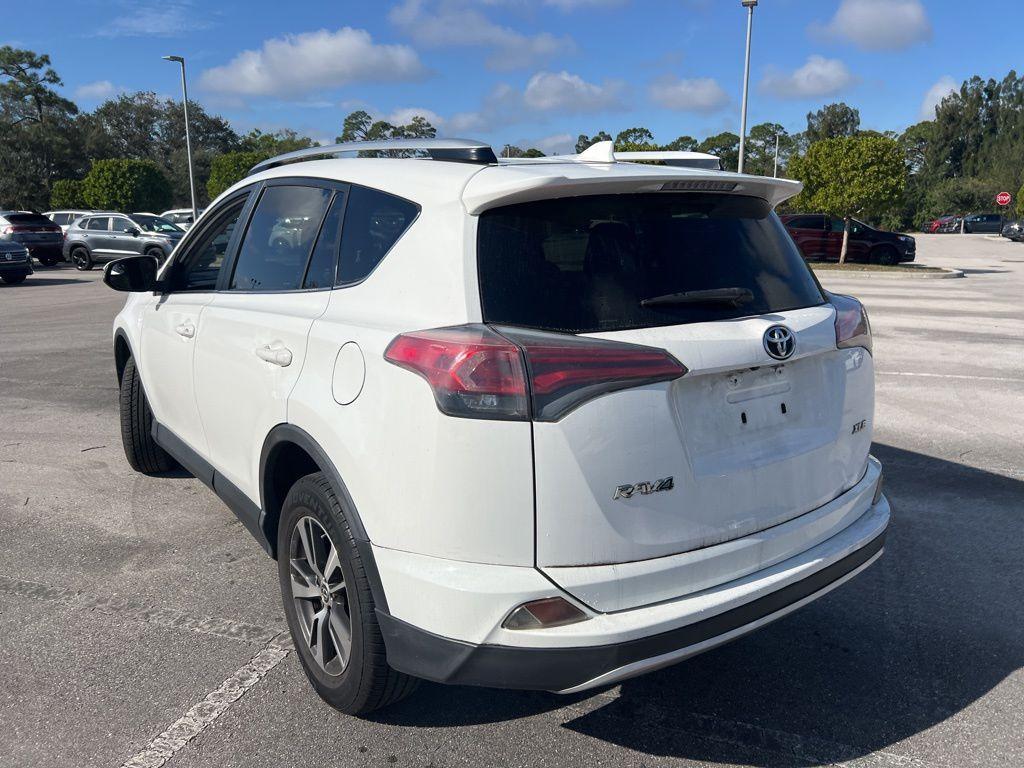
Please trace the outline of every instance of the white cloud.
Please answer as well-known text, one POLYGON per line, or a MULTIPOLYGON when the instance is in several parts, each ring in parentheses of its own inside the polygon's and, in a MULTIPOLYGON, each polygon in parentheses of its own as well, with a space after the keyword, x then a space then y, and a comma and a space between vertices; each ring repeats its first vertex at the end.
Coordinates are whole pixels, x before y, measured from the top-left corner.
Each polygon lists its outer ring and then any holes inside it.
POLYGON ((345 27, 336 31, 322 30, 266 40, 259 50, 247 50, 240 53, 227 64, 204 71, 199 79, 200 87, 213 92, 254 96, 296 96, 320 89, 334 87, 354 82, 386 82, 418 80, 424 76, 425 70, 415 51, 407 45, 375 43, 369 33, 364 30, 345 27))
POLYGON ((818 55, 811 55, 803 66, 789 73, 772 70, 768 71, 761 84, 762 90, 784 99, 800 99, 832 96, 853 85, 858 82, 858 78, 852 74, 842 61, 835 59, 828 59, 818 55))
POLYGON ((77 86, 74 91, 74 98, 79 101, 92 102, 99 102, 104 101, 125 90, 123 87, 115 86, 110 80, 101 80, 77 86))
POLYGON ((835 15, 828 24, 811 24, 811 32, 819 36, 836 39, 843 39, 863 49, 872 51, 905 49, 919 42, 930 40, 932 36, 932 25, 920 0, 843 0, 835 15))
POLYGON ((161 2, 145 2, 125 3, 113 18, 108 21, 101 21, 96 26, 96 37, 175 37, 199 30, 208 29, 213 26, 212 21, 204 16, 204 10, 197 9, 191 0, 165 0, 161 2))
POLYGON ((485 47, 492 50, 486 64, 492 69, 501 70, 521 69, 548 61, 557 56, 574 52, 577 47, 570 37, 558 37, 546 32, 530 35, 496 24, 463 0, 441 0, 437 3, 431 3, 426 0, 405 0, 389 12, 389 19, 421 46, 437 48, 464 47, 485 47))
POLYGON ((714 78, 679 79, 673 76, 667 76, 654 81, 649 88, 649 94, 652 101, 666 109, 707 113, 718 111, 730 102, 730 98, 714 78))
POLYGON ((575 153, 575 145, 577 138, 567 133, 560 133, 541 138, 531 143, 526 144, 527 147, 536 147, 548 155, 557 154, 571 154, 575 153))
POLYGON ((406 107, 396 109, 383 118, 389 123, 393 125, 406 125, 410 123, 414 117, 419 116, 424 118, 435 127, 439 127, 445 125, 445 120, 441 115, 430 109, 414 107, 406 107))
POLYGON ((922 120, 930 120, 935 119, 935 111, 945 97, 951 94, 959 91, 959 83, 951 77, 947 75, 940 78, 927 92, 922 102, 920 115, 922 120))
POLYGON ((523 102, 528 109, 538 112, 558 112, 562 114, 572 114, 591 113, 617 109, 622 106, 623 83, 616 81, 608 81, 601 85, 590 83, 578 76, 565 71, 556 73, 548 72, 539 72, 531 77, 523 94, 523 102))

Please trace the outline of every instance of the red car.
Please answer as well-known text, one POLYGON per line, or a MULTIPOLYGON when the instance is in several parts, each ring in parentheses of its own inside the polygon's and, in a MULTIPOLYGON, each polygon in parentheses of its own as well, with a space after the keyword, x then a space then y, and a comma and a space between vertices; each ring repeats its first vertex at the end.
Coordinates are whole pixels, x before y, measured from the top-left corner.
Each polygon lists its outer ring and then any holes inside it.
MULTIPOLYGON (((780 217, 805 259, 811 261, 838 261, 842 247, 844 224, 843 219, 822 214, 787 214, 780 217)), ((853 262, 892 264, 915 261, 916 253, 916 240, 910 236, 876 229, 852 219, 849 238, 847 260, 853 262)))

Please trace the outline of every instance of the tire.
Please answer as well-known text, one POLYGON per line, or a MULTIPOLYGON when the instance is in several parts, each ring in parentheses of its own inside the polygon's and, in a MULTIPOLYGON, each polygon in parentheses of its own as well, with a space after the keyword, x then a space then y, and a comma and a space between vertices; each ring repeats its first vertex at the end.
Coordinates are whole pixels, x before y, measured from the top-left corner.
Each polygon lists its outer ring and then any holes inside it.
POLYGON ((135 471, 145 474, 161 474, 177 468, 177 462, 157 444, 152 435, 153 417, 133 358, 129 358, 126 363, 122 378, 119 397, 122 441, 126 457, 130 465, 135 471))
POLYGON ((898 253, 896 249, 891 246, 881 246, 874 251, 873 256, 873 261, 878 264, 888 266, 895 265, 898 260, 898 253))
POLYGON ((77 247, 71 250, 70 255, 71 260, 77 270, 82 271, 88 271, 93 268, 94 262, 90 253, 85 247, 77 247))
POLYGON ((1 278, 5 284, 14 285, 22 283, 26 280, 27 276, 26 274, 16 275, 4 276, 1 278))
POLYGON ((324 474, 318 472, 299 479, 289 491, 283 505, 278 528, 278 571, 284 609, 300 663, 312 687, 323 700, 346 715, 363 715, 396 702, 413 692, 420 681, 388 667, 384 645, 367 576, 341 504, 324 474), (331 562, 330 552, 336 553, 336 567, 323 567, 331 562), (348 648, 344 647, 347 632, 348 648))
POLYGON ((60 260, 58 257, 50 256, 38 257, 40 264, 46 267, 52 267, 56 265, 60 260))
POLYGON ((165 255, 162 249, 158 248, 150 248, 145 251, 145 255, 155 257, 160 265, 164 264, 165 259, 165 255))

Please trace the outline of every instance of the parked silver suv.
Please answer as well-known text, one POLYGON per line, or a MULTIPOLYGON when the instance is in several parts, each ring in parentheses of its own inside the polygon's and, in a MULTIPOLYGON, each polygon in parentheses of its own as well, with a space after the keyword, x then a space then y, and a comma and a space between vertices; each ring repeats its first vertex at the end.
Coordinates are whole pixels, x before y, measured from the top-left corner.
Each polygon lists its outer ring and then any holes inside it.
POLYGON ((125 256, 142 254, 155 256, 161 263, 169 256, 184 234, 183 230, 173 223, 159 216, 144 213, 120 214, 115 213, 85 216, 73 222, 68 229, 64 239, 63 254, 79 271, 91 270, 96 262, 125 256))

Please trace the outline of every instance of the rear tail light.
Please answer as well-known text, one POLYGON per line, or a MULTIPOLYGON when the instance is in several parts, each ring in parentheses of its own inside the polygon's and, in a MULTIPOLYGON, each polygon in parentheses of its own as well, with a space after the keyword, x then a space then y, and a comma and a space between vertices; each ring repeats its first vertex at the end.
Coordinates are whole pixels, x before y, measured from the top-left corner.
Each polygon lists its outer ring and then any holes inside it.
POLYGON ((422 376, 431 386, 439 409, 446 414, 463 417, 511 420, 527 420, 529 416, 528 394, 520 351, 515 345, 481 324, 402 334, 394 339, 385 351, 385 359, 422 376))
POLYGON ((830 302, 836 311, 835 326, 837 348, 864 347, 870 354, 872 351, 872 336, 868 316, 865 309, 861 303, 852 297, 838 294, 829 294, 830 302))
POLYGON ((585 401, 607 393, 638 386, 673 380, 684 375, 688 370, 665 350, 616 342, 528 330, 502 328, 495 330, 483 325, 468 325, 403 334, 392 341, 385 353, 385 359, 420 375, 431 385, 439 409, 449 415, 474 418, 518 420, 556 421, 585 401))

